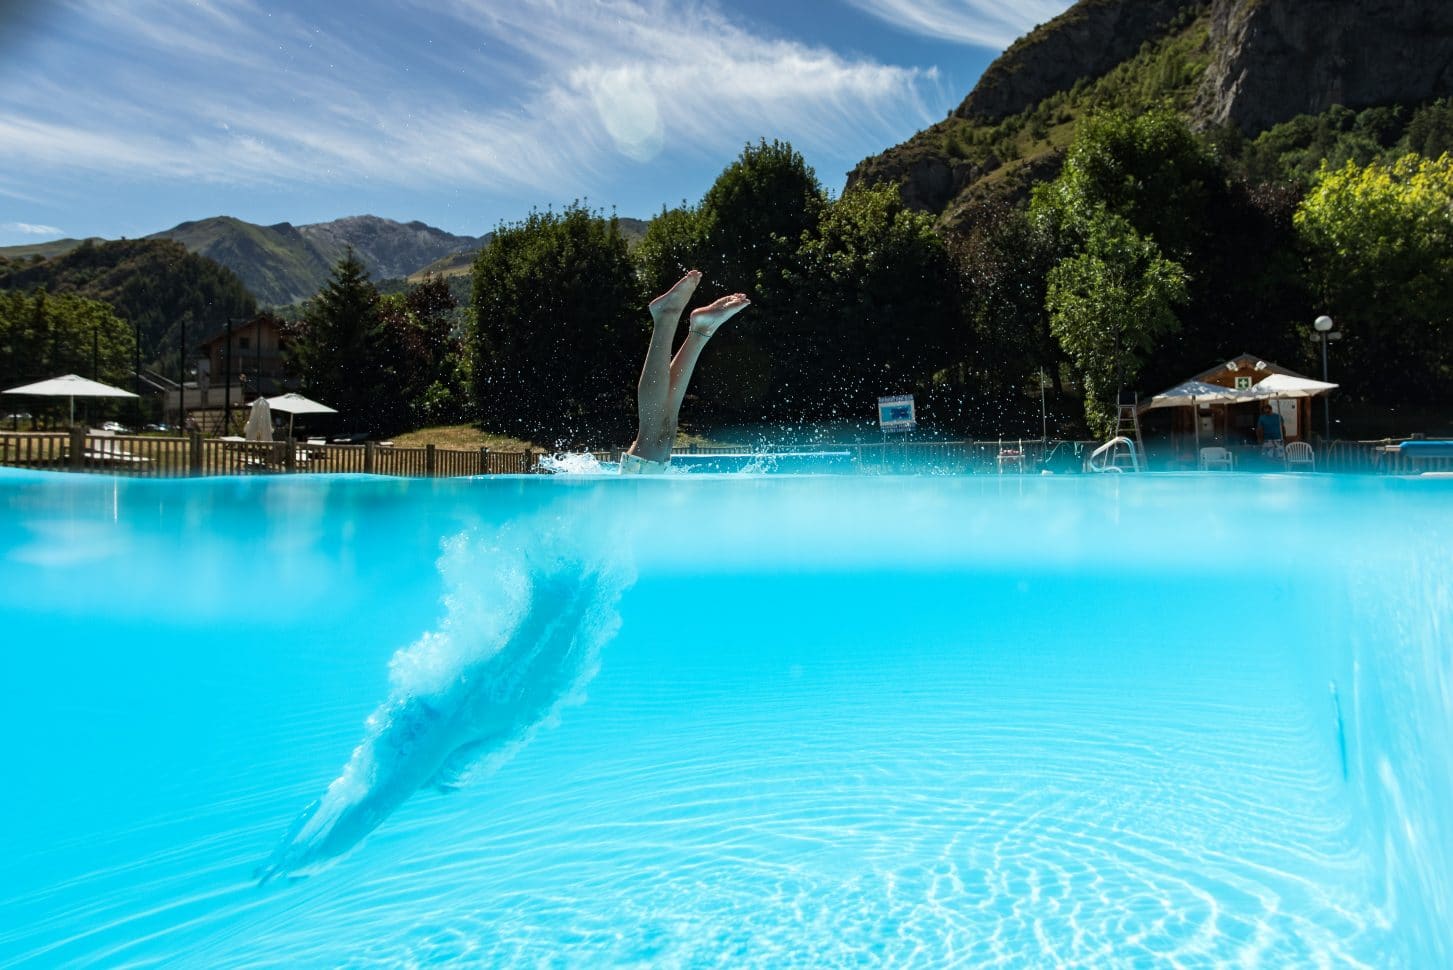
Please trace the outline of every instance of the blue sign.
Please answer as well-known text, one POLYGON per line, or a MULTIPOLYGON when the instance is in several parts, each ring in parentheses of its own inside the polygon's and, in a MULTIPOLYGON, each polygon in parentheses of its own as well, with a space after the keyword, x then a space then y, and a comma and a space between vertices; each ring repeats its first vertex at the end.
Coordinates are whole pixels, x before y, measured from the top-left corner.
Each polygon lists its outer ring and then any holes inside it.
POLYGON ((878 414, 880 429, 883 433, 913 431, 916 427, 916 416, 914 399, 912 395, 881 396, 878 400, 878 414))

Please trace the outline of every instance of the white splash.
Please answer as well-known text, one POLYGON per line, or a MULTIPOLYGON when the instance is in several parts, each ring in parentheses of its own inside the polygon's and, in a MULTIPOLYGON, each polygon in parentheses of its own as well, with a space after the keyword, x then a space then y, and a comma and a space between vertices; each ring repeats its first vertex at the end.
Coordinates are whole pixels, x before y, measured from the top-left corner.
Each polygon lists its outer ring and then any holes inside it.
POLYGON ((390 662, 391 693, 367 720, 363 737, 326 793, 300 815, 259 875, 263 882, 278 876, 311 874, 350 851, 420 787, 448 790, 494 770, 557 718, 564 707, 583 701, 585 688, 598 670, 600 649, 614 636, 620 624, 617 602, 634 578, 634 569, 619 550, 627 547, 580 505, 573 515, 544 515, 510 523, 490 535, 464 534, 449 540, 438 564, 448 590, 440 625, 397 653, 390 662), (576 518, 590 514, 593 528, 585 529, 576 518))

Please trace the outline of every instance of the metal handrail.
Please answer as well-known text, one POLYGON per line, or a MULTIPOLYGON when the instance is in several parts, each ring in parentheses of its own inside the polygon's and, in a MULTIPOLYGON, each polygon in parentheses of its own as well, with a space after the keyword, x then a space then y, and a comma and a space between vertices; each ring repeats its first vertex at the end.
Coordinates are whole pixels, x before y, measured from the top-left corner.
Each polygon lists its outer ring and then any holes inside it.
POLYGON ((1122 453, 1118 450, 1123 447, 1130 460, 1130 471, 1135 472, 1142 471, 1136 444, 1126 436, 1117 436, 1096 448, 1086 461, 1086 470, 1097 473, 1123 473, 1124 469, 1119 462, 1122 453))

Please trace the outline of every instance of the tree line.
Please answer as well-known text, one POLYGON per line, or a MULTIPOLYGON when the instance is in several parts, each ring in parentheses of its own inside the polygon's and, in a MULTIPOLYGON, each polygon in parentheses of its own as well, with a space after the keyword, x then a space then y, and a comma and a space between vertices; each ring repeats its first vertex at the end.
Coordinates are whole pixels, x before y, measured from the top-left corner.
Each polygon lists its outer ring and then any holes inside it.
MULTIPOLYGON (((684 418, 697 426, 870 424, 879 394, 915 393, 923 423, 979 436, 1037 431, 1040 385, 1046 381, 1064 433, 1105 433, 1120 389, 1159 390, 1244 351, 1310 372, 1316 366, 1310 321, 1330 313, 1346 338, 1337 351, 1350 365, 1336 375, 1348 396, 1389 403, 1444 404, 1453 374, 1453 158, 1407 153, 1323 164, 1308 177, 1299 167, 1268 178, 1225 150, 1223 135, 1193 133, 1174 112, 1105 112, 1081 120, 1058 175, 1022 201, 983 201, 955 217, 952 233, 933 215, 906 208, 893 184, 864 185, 833 199, 798 152, 782 141, 749 143, 697 201, 662 210, 632 247, 615 217, 577 204, 501 226, 473 265, 468 306, 438 277, 400 293, 382 294, 350 251, 289 328, 289 367, 306 392, 344 411, 348 425, 382 435, 424 425, 470 420, 546 443, 619 444, 633 428, 635 379, 650 332, 645 303, 693 267, 705 272, 697 301, 748 291, 754 306, 723 329, 706 352, 684 418)), ((10 292, 0 304, 0 365, 9 380, 78 370, 90 340, 101 378, 124 384, 124 327, 81 298, 10 292)))
POLYGON ((1082 121, 1057 178, 1038 186, 1024 203, 985 202, 958 221, 964 232, 944 233, 932 216, 905 208, 894 185, 863 186, 833 200, 790 144, 766 141, 745 147, 698 202, 661 211, 636 249, 629 251, 610 217, 576 206, 502 227, 474 266, 470 400, 489 424, 546 439, 621 439, 630 429, 633 377, 648 335, 643 304, 693 266, 705 271, 700 300, 741 289, 753 294, 754 306, 714 339, 693 391, 687 419, 710 425, 868 422, 878 394, 915 392, 926 420, 948 430, 989 436, 1034 426, 1041 380, 1088 432, 1104 434, 1120 390, 1158 391, 1244 351, 1311 372, 1317 363, 1310 323, 1324 312, 1343 330, 1341 385, 1346 396, 1392 404, 1445 402, 1453 364, 1453 160, 1416 155, 1324 165, 1309 178, 1256 179, 1171 111, 1107 112, 1082 121))

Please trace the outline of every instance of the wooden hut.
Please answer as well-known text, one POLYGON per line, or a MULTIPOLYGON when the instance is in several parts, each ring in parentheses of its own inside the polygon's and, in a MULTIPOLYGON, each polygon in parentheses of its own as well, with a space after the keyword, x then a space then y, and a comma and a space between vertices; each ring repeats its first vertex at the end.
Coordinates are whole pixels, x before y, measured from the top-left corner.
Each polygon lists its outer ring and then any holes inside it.
MULTIPOLYGON (((1202 445, 1219 445, 1233 449, 1252 448, 1257 444, 1257 419, 1261 411, 1262 401, 1236 404, 1200 403, 1196 406, 1164 408, 1148 413, 1156 415, 1155 423, 1171 432, 1174 457, 1184 463, 1193 461, 1194 450, 1191 444, 1198 437, 1202 445), (1192 421, 1200 421, 1198 430, 1192 421)), ((1307 376, 1252 354, 1241 354, 1187 379, 1237 390, 1248 390, 1273 373, 1303 378, 1307 376)), ((1281 414, 1286 441, 1308 440, 1312 430, 1311 398, 1285 398, 1269 402, 1281 414)), ((1147 417, 1148 401, 1140 405, 1143 422, 1147 417)))

